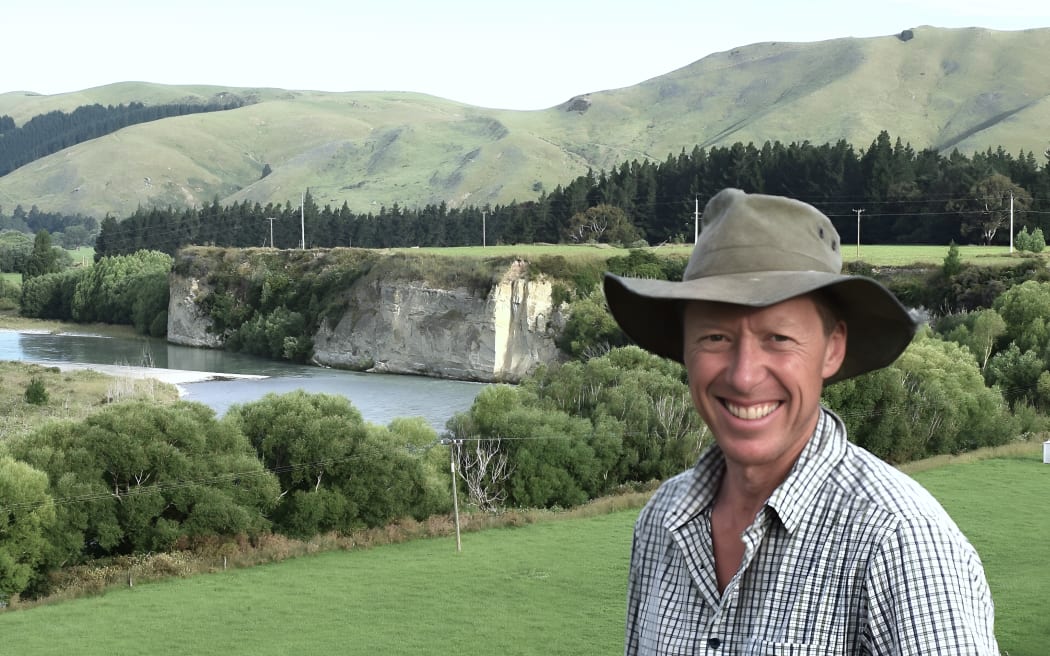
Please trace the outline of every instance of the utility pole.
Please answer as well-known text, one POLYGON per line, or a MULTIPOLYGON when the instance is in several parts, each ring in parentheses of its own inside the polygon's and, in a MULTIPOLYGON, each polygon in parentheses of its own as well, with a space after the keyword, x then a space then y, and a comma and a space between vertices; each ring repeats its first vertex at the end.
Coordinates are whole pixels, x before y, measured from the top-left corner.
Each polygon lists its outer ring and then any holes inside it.
POLYGON ((487 211, 483 210, 482 213, 483 238, 483 247, 487 246, 486 241, 486 217, 487 211))
POLYGON ((1012 190, 1010 193, 1010 231, 1010 242, 1009 252, 1011 255, 1014 251, 1014 196, 1012 190))
POLYGON ((853 209, 853 211, 857 213, 857 256, 859 260, 860 254, 860 236, 861 232, 860 228, 861 226, 860 217, 861 213, 865 211, 864 209, 853 209))
POLYGON ((455 526, 456 536, 456 548, 457 552, 461 552, 461 544, 460 523, 458 503, 456 472, 456 446, 460 444, 462 440, 443 439, 442 443, 448 445, 450 449, 450 465, 452 480, 452 491, 454 503, 455 526))
POLYGON ((270 247, 274 249, 273 225, 273 221, 277 219, 274 217, 268 217, 263 220, 266 220, 270 222, 269 230, 270 234, 270 247))
POLYGON ((303 192, 301 196, 301 250, 305 250, 305 192, 303 192))
POLYGON ((694 246, 698 240, 699 232, 699 223, 700 219, 699 204, 698 196, 694 196, 694 246))

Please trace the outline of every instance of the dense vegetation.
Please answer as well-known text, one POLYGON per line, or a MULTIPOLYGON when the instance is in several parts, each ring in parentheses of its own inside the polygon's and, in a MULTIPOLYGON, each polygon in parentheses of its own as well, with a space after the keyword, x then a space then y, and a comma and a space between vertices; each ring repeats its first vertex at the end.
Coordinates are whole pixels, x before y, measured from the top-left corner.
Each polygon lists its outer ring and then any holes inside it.
MULTIPOLYGON (((31 276, 25 275, 21 288, 20 312, 23 316, 86 323, 99 322, 134 325, 139 333, 160 337, 166 334, 169 293, 168 279, 173 259, 166 254, 153 251, 141 251, 130 255, 102 258, 91 266, 75 268, 48 267, 31 276)), ((48 233, 42 232, 37 241, 48 233)))
POLYGON ((180 104, 146 105, 140 102, 132 102, 127 105, 105 106, 97 104, 78 107, 71 112, 53 111, 34 117, 19 127, 10 116, 0 116, 0 177, 28 163, 74 145, 112 133, 124 127, 175 116, 232 109, 243 106, 244 100, 232 97, 201 104, 180 104))
POLYGON ((151 249, 172 253, 187 243, 243 247, 270 245, 271 217, 275 247, 298 247, 305 231, 307 248, 349 246, 371 248, 515 243, 599 241, 629 245, 639 238, 651 243, 692 240, 695 206, 728 185, 751 191, 789 195, 812 203, 831 217, 845 244, 857 241, 858 210, 862 217, 861 236, 864 243, 1007 243, 1011 198, 1018 225, 1050 231, 1050 168, 1029 152, 1014 156, 999 150, 965 156, 956 151, 945 156, 932 149, 917 151, 882 131, 868 148, 859 152, 850 144, 769 143, 693 149, 659 162, 625 162, 614 170, 582 176, 531 202, 492 207, 450 208, 443 204, 420 208, 384 207, 378 213, 356 214, 347 208, 319 207, 308 193, 302 208, 242 203, 223 207, 217 201, 198 209, 142 208, 120 222, 112 216, 103 221, 95 249, 99 256, 151 249))
POLYGON ((387 428, 368 425, 345 398, 299 392, 234 407, 221 421, 203 404, 180 402, 166 406, 136 400, 113 404, 80 421, 51 421, 26 435, 0 443, 0 580, 0 596, 48 591, 48 574, 60 567, 112 556, 164 551, 227 539, 250 539, 270 530, 305 538, 326 531, 379 526, 399 517, 421 518, 449 509, 448 486, 439 484, 448 460, 428 457, 428 449, 436 445, 434 431, 421 420, 397 420, 387 428))
MULTIPOLYGON (((204 407, 183 403, 169 410, 142 403, 115 403, 87 419, 45 424, 25 436, 0 443, 0 464, 10 485, 3 490, 5 530, 0 531, 0 592, 32 595, 47 592, 53 571, 62 564, 253 539, 270 532, 301 538, 383 524, 404 516, 418 520, 449 511, 448 452, 436 446, 450 446, 462 497, 474 508, 570 507, 621 489, 648 485, 689 466, 711 437, 692 408, 682 367, 625 344, 598 291, 599 270, 667 278, 679 277, 683 261, 639 249, 601 264, 540 257, 535 269, 556 277, 565 301, 582 310, 561 336, 574 359, 540 368, 518 386, 486 387, 469 411, 455 415, 442 437, 419 421, 399 420, 386 427, 369 426, 344 398, 299 393, 272 397, 234 409, 220 420, 204 407)), ((1036 256, 1004 268, 978 267, 960 262, 953 246, 939 269, 877 272, 901 296, 918 305, 952 310, 936 314, 898 361, 884 369, 827 387, 824 401, 844 417, 854 441, 894 464, 1028 439, 1047 430, 1050 407, 1050 276, 1036 256)), ((211 310, 246 345, 252 343, 280 358, 298 352, 303 326, 340 311, 336 292, 358 276, 374 275, 380 269, 458 278, 470 271, 479 286, 490 284, 501 263, 481 261, 465 269, 431 256, 382 258, 373 251, 339 249, 326 253, 198 249, 211 258, 182 256, 176 266, 182 274, 202 275, 216 261, 211 310)), ((80 312, 134 313, 133 292, 172 267, 166 254, 146 252, 106 258, 79 272, 41 275, 26 282, 26 299, 46 284, 80 312)), ((29 382, 24 403, 51 404, 46 384, 29 382)))

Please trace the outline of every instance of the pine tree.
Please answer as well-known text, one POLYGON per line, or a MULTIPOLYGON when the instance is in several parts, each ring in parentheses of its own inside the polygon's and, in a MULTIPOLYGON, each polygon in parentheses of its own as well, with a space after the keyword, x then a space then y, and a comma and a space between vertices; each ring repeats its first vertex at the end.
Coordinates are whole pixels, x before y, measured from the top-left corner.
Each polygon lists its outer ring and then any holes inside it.
POLYGON ((39 230, 36 235, 32 252, 25 266, 23 274, 26 279, 59 271, 58 257, 51 244, 50 234, 45 230, 39 230))

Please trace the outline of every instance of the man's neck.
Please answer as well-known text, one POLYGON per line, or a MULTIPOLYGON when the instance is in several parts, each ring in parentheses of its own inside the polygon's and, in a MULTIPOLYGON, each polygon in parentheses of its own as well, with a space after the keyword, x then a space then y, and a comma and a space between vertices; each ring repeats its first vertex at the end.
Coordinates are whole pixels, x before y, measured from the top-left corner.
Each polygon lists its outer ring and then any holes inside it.
POLYGON ((772 470, 761 467, 744 467, 728 462, 717 494, 715 504, 740 519, 747 517, 749 523, 763 506, 775 490, 787 477, 791 468, 772 470))

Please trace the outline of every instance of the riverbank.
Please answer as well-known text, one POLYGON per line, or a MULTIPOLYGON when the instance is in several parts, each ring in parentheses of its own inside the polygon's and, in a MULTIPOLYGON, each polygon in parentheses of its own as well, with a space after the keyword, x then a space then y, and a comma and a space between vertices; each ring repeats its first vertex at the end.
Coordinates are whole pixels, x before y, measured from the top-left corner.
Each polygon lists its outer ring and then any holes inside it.
MULTIPOLYGON (((174 369, 148 366, 134 366, 123 364, 112 364, 54 363, 30 359, 24 359, 18 361, 48 367, 56 367, 62 371, 93 371, 119 378, 126 378, 139 380, 150 379, 177 386, 191 383, 228 380, 255 380, 267 378, 267 375, 242 374, 174 369)), ((0 314, 0 331, 27 334, 41 334, 95 336, 105 338, 140 338, 130 326, 106 324, 77 324, 27 318, 6 312, 0 314)), ((179 388, 180 396, 184 394, 184 390, 179 388)))
POLYGON ((63 333, 80 334, 96 334, 104 336, 133 338, 138 336, 132 326, 98 323, 83 324, 30 318, 20 316, 16 311, 11 310, 7 311, 0 311, 0 329, 22 332, 38 332, 59 334, 63 333))
MULTIPOLYGON (((117 377, 140 379, 152 379, 178 386, 184 384, 201 382, 231 380, 258 380, 268 378, 266 375, 238 374, 169 369, 153 367, 118 365, 66 363, 51 365, 44 363, 33 363, 45 366, 54 366, 63 371, 77 371, 90 370, 117 377)), ((180 395, 184 392, 180 389, 180 395)))
POLYGON ((155 378, 137 378, 129 376, 116 376, 88 369, 62 371, 58 366, 17 361, 0 361, 0 379, 4 380, 0 388, 0 441, 16 438, 29 432, 52 420, 80 420, 98 411, 103 405, 121 400, 138 399, 165 406, 176 401, 181 396, 178 387, 155 378), (38 394, 32 403, 27 397, 26 390, 35 380, 42 389, 43 395, 38 394))

